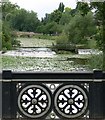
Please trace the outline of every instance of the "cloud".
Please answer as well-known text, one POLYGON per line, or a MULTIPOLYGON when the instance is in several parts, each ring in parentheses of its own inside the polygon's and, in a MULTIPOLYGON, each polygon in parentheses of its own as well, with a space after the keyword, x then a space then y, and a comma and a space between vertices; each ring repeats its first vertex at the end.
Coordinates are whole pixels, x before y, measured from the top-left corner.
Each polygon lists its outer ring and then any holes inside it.
POLYGON ((42 17, 44 17, 45 13, 50 13, 54 10, 58 8, 60 2, 63 2, 66 7, 68 7, 75 8, 76 4, 76 0, 9 0, 13 3, 17 3, 21 8, 24 8, 28 10, 32 10, 36 12, 38 15, 39 19, 42 17))

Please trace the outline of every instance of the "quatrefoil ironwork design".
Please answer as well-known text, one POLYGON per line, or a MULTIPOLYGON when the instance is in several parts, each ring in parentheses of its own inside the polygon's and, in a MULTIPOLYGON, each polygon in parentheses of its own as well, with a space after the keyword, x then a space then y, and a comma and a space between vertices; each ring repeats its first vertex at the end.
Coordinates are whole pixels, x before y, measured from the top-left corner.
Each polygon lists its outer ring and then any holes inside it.
POLYGON ((23 115, 27 116, 25 117, 34 118, 38 118, 43 116, 47 114, 50 109, 51 105, 51 95, 48 91, 45 86, 35 85, 30 85, 22 89, 20 93, 19 92, 18 101, 18 105, 19 109, 23 115))
POLYGON ((61 116, 65 118, 74 118, 79 117, 84 114, 87 108, 88 104, 88 97, 86 92, 80 87, 76 85, 64 85, 66 86, 61 86, 63 87, 59 88, 55 91, 54 104, 55 111, 57 112, 59 116, 61 116))

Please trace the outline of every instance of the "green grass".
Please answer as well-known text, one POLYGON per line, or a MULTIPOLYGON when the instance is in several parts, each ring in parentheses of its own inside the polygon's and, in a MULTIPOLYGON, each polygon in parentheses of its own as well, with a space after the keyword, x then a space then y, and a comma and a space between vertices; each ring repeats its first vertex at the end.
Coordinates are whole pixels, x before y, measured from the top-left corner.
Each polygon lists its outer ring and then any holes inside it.
POLYGON ((91 55, 91 56, 88 62, 90 70, 91 69, 98 69, 102 70, 103 64, 103 55, 101 54, 99 55, 91 55))
POLYGON ((46 39, 51 40, 55 40, 60 36, 56 36, 44 35, 38 34, 34 36, 34 38, 41 39, 46 39))
POLYGON ((87 44, 88 48, 92 49, 96 49, 97 48, 97 44, 95 40, 91 39, 90 41, 89 39, 87 44))
POLYGON ((17 41, 18 39, 21 43, 21 46, 24 47, 51 47, 53 42, 54 44, 55 42, 55 40, 42 39, 32 38, 18 38, 17 41))

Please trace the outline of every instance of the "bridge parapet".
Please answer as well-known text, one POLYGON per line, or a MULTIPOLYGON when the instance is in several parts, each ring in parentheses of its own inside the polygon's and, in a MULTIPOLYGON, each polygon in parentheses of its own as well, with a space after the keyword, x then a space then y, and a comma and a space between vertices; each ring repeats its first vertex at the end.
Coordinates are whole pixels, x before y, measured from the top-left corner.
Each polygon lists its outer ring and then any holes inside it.
POLYGON ((2 118, 5 120, 5 119, 30 120, 34 119, 33 120, 37 119, 42 120, 52 120, 50 119, 59 120, 65 120, 70 119, 77 120, 77 119, 81 120, 88 119, 86 120, 94 119, 92 120, 100 119, 98 120, 105 119, 105 88, 105 72, 100 71, 88 72, 79 73, 79 72, 62 73, 52 72, 54 73, 48 72, 43 73, 39 72, 19 72, 3 71, 2 76, 2 118))

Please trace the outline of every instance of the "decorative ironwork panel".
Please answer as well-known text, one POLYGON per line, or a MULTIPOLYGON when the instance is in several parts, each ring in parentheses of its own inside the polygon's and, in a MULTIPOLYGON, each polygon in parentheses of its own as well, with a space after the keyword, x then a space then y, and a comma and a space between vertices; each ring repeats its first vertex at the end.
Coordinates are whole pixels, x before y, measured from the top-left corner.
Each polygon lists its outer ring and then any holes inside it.
POLYGON ((34 119, 41 120, 52 120, 50 119, 58 120, 77 119, 92 119, 96 120, 97 119, 102 120, 100 119, 105 119, 105 72, 99 71, 90 72, 86 73, 17 73, 9 71, 4 71, 2 75, 3 79, 2 80, 2 116, 3 120, 15 119, 20 120, 18 119, 25 120, 25 119, 32 120, 36 120, 34 119))
POLYGON ((51 93, 46 86, 38 85, 34 84, 36 85, 32 84, 34 85, 29 85, 23 88, 22 89, 19 94, 18 99, 18 106, 21 113, 27 117, 32 118, 39 118, 44 117, 50 112, 52 100, 51 93))
POLYGON ((59 116, 60 117, 62 116, 64 118, 75 118, 83 116, 86 112, 87 111, 88 103, 88 98, 87 91, 83 88, 74 84, 70 84, 69 86, 68 84, 66 85, 61 86, 55 91, 54 104, 55 110, 59 116))

